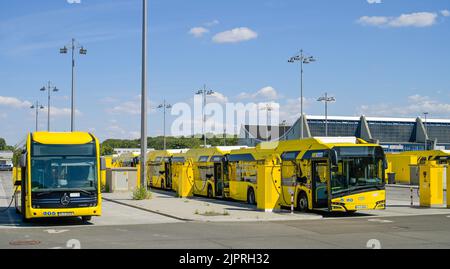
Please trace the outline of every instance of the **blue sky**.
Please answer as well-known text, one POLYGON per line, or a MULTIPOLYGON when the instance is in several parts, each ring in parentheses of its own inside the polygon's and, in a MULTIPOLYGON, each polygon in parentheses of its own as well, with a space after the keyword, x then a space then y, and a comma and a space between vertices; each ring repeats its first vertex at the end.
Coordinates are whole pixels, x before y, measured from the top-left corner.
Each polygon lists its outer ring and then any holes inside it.
MULTIPOLYGON (((323 105, 314 100, 326 91, 337 98, 337 102, 330 105, 330 115, 406 116, 419 116, 424 111, 429 111, 432 118, 450 118, 450 1, 410 0, 353 0, 349 1, 253 0, 210 1, 206 0, 149 0, 149 103, 153 108, 165 99, 172 104, 192 101, 195 91, 205 83, 219 94, 215 98, 217 102, 276 102, 280 104, 280 120, 286 119, 291 122, 299 115, 299 66, 286 63, 288 59, 302 48, 319 60, 304 68, 305 113, 316 115, 323 114, 323 105)), ((83 0, 78 4, 70 4, 65 0, 37 1, 18 0, 0 2, 0 118, 1 122, 0 137, 6 137, 8 144, 15 144, 25 137, 26 132, 34 130, 34 113, 28 106, 37 99, 46 106, 46 95, 38 90, 50 79, 61 91, 52 96, 52 130, 67 131, 70 127, 70 56, 59 54, 59 48, 66 45, 73 36, 89 51, 86 56, 77 55, 76 88, 76 129, 91 131, 101 138, 138 138, 140 123, 139 117, 141 22, 141 0, 83 0)), ((152 110, 149 115, 149 135, 162 135, 162 111, 152 110)), ((41 130, 46 128, 46 113, 42 110, 39 118, 41 130)), ((176 117, 168 116, 169 123, 176 117)))

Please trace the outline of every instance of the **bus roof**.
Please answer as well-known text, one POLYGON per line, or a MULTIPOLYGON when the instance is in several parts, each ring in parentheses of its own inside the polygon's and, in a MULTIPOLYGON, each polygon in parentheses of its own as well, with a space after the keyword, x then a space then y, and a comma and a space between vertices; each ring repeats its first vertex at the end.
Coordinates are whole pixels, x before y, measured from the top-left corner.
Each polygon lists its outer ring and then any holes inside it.
POLYGON ((32 141, 37 142, 43 144, 63 145, 78 144, 86 144, 91 142, 94 140, 94 136, 87 132, 32 132, 31 135, 32 141))

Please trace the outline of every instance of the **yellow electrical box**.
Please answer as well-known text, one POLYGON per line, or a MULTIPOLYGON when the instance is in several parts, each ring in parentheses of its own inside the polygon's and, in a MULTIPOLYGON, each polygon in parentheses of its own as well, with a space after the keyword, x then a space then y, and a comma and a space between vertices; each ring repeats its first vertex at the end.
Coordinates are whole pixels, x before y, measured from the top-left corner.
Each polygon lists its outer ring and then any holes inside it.
POLYGON ((258 162, 257 169, 257 195, 256 199, 258 208, 267 212, 270 212, 276 209, 280 208, 279 202, 281 195, 281 161, 280 156, 276 155, 269 157, 263 161, 258 162))
POLYGON ((419 166, 420 184, 420 206, 427 207, 434 205, 443 205, 443 187, 444 167, 439 165, 434 161, 430 161, 426 163, 419 166))
POLYGON ((192 166, 192 162, 188 161, 183 162, 172 163, 173 174, 173 178, 174 188, 178 194, 178 196, 184 198, 193 196, 194 177, 193 172, 192 166))

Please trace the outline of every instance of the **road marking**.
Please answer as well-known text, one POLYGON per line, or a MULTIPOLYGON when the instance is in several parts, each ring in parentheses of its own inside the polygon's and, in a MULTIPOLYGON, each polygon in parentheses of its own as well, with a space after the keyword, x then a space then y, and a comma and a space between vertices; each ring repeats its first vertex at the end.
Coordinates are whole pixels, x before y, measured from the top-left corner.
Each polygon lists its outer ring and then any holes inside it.
POLYGON ((384 223, 391 223, 394 221, 379 219, 368 219, 369 222, 373 222, 384 223))
POLYGON ((68 231, 70 230, 61 230, 49 229, 47 230, 43 230, 46 232, 50 234, 58 234, 63 233, 68 231))

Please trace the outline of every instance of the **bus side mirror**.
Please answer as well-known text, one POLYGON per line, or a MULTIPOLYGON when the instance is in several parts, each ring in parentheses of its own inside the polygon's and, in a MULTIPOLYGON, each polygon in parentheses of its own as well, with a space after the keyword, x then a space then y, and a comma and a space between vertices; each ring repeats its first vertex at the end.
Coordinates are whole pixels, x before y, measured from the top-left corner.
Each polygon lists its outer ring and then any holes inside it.
POLYGON ((388 163, 386 159, 387 158, 383 158, 383 169, 386 170, 388 169, 388 163))
POLYGON ((26 168, 27 159, 27 155, 26 152, 24 153, 22 153, 20 159, 20 167, 22 168, 26 168))
POLYGON ((334 166, 338 166, 338 158, 336 150, 332 149, 331 151, 330 149, 330 160, 332 168, 334 166))
POLYGON ((100 157, 100 170, 106 170, 106 161, 104 157, 100 157))

